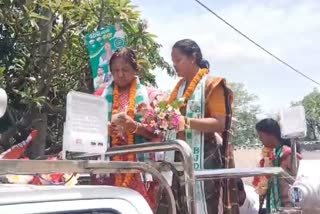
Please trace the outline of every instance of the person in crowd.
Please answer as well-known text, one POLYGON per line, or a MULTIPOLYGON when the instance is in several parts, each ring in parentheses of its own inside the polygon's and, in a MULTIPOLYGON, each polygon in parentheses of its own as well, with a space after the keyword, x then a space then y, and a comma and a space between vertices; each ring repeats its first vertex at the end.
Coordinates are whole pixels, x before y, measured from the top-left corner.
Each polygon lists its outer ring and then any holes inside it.
POLYGON ((95 89, 97 89, 101 87, 102 85, 103 83, 104 85, 105 76, 106 76, 104 72, 104 69, 101 67, 99 67, 97 71, 97 75, 94 79, 94 85, 95 89))
MULTIPOLYGON (((141 122, 139 117, 135 113, 138 106, 142 104, 149 105, 148 93, 145 87, 141 84, 137 75, 139 70, 136 56, 133 50, 125 48, 115 52, 110 59, 110 67, 113 78, 113 82, 109 85, 97 91, 94 95, 105 97, 110 107, 108 114, 109 121, 108 132, 111 140, 110 145, 112 147, 142 143, 155 137, 153 133, 147 130, 147 128, 141 122)), ((102 181, 96 180, 95 183, 113 185, 131 188, 141 193, 146 199, 152 208, 155 209, 154 192, 148 192, 144 184, 148 181, 142 179, 140 173, 134 174, 119 174, 113 175, 102 181)), ((147 157, 144 155, 139 156, 134 154, 113 156, 112 160, 117 161, 146 161, 147 157)))
POLYGON ((120 24, 116 23, 118 24, 115 24, 116 33, 114 35, 115 38, 120 38, 124 39, 125 38, 125 34, 120 24))
POLYGON ((259 208, 259 197, 257 193, 255 191, 254 187, 244 184, 243 184, 242 180, 240 184, 238 181, 239 195, 240 213, 241 214, 258 214, 259 208))
POLYGON ((110 42, 106 42, 104 45, 105 52, 99 59, 99 67, 102 67, 108 65, 110 61, 111 56, 112 58, 113 52, 112 47, 110 42))
MULTIPOLYGON (((294 176, 295 176, 292 168, 291 161, 291 144, 290 140, 283 139, 281 136, 281 129, 277 121, 271 118, 267 118, 262 120, 256 124, 256 129, 259 139, 265 147, 274 149, 275 154, 275 158, 273 162, 273 167, 282 167, 285 171, 294 176)), ((290 187, 288 183, 283 179, 278 178, 276 182, 270 180, 269 182, 266 200, 267 210, 269 212, 277 207, 292 207, 293 205, 289 198, 288 192, 290 187), (280 194, 280 197, 275 196, 280 194)), ((302 158, 300 148, 300 144, 297 147, 297 158, 298 160, 302 158)))
MULTIPOLYGON (((194 158, 194 170, 227 168, 234 167, 233 152, 228 141, 229 135, 232 111, 231 106, 233 93, 226 85, 225 79, 221 78, 208 78, 209 63, 203 59, 201 49, 195 41, 188 39, 177 41, 173 46, 171 55, 174 67, 178 75, 181 79, 172 91, 168 101, 169 104, 178 99, 183 99, 184 103, 179 107, 185 121, 185 129, 175 135, 177 139, 185 140, 192 147, 194 158), (222 146, 216 142, 215 133, 219 133, 222 138, 222 146)), ((238 213, 239 210, 236 183, 234 179, 226 181, 214 180, 196 183, 196 196, 197 212, 202 213, 213 214, 218 213, 219 198, 223 196, 224 213, 238 213), (220 190, 223 186, 223 193, 220 197, 220 190)), ((183 209, 185 205, 183 201, 179 202, 182 196, 178 196, 178 213, 184 213, 183 209)), ((165 202, 161 202, 158 213, 166 213, 165 202)), ((173 176, 173 187, 174 192, 178 192, 179 187, 175 186, 177 177, 173 176)), ((180 161, 181 157, 177 153, 175 156, 176 161, 180 161)))
MULTIPOLYGON (((244 184, 244 182, 240 178, 236 180, 237 184, 238 196, 238 201, 240 209, 239 208, 240 214, 258 214, 259 208, 259 202, 258 198, 259 198, 258 194, 256 193, 254 188, 251 186, 244 184)), ((223 205, 222 200, 220 197, 219 210, 218 214, 223 214, 223 205)))

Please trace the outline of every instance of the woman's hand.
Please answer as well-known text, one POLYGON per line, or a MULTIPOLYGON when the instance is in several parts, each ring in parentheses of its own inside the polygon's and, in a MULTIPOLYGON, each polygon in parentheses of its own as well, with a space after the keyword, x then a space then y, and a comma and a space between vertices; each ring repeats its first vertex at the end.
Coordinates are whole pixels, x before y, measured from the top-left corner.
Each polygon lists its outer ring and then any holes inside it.
POLYGON ((194 129, 202 132, 206 132, 210 133, 217 132, 223 132, 225 129, 225 124, 226 120, 225 116, 216 116, 215 118, 211 117, 212 118, 190 118, 190 129, 194 129))
POLYGON ((112 126, 114 132, 115 130, 119 136, 120 135, 126 134, 124 133, 127 132, 139 135, 147 139, 151 139, 157 137, 157 135, 150 131, 143 125, 139 123, 134 120, 129 116, 126 114, 124 114, 120 113, 114 117, 111 123, 114 123, 115 125, 114 129, 112 126))
POLYGON ((109 122, 108 125, 108 134, 109 136, 116 135, 120 132, 119 131, 116 124, 112 122, 109 122))
POLYGON ((135 131, 137 128, 137 122, 131 118, 131 117, 126 114, 121 114, 123 115, 119 115, 117 122, 117 125, 121 127, 124 131, 131 133, 135 131))

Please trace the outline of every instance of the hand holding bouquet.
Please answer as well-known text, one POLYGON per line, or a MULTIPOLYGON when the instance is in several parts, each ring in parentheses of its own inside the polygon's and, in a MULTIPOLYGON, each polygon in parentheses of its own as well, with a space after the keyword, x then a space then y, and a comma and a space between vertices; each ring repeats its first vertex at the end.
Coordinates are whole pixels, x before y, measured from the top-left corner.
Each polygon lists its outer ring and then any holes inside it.
POLYGON ((185 125, 184 118, 181 114, 179 108, 183 102, 182 100, 178 100, 172 103, 173 104, 168 104, 164 96, 157 96, 151 104, 152 108, 148 108, 147 106, 139 106, 136 112, 142 116, 142 123, 146 126, 148 130, 153 131, 158 134, 159 133, 172 130, 179 131, 183 130, 185 125))

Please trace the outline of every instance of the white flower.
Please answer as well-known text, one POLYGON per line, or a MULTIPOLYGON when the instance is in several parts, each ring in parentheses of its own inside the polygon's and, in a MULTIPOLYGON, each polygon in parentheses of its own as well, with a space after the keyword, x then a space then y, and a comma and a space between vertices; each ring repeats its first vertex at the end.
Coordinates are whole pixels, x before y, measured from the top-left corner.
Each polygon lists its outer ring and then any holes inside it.
POLYGON ((185 98, 183 97, 177 100, 180 102, 185 102, 185 98))
POLYGON ((159 135, 161 133, 160 130, 156 130, 155 129, 154 134, 159 135))
POLYGON ((181 115, 181 113, 179 109, 174 109, 174 113, 179 114, 177 115, 181 115))
POLYGON ((65 184, 65 185, 70 187, 71 186, 75 186, 78 182, 79 174, 74 175, 72 174, 64 174, 63 177, 65 181, 69 181, 66 183, 65 184))
POLYGON ((162 129, 167 130, 168 126, 168 123, 167 122, 163 122, 160 127, 162 129))
POLYGON ((162 112, 160 114, 159 112, 158 118, 160 119, 164 119, 166 115, 166 113, 162 112))
POLYGON ((6 175, 6 177, 9 182, 9 183, 18 184, 27 184, 33 180, 33 176, 29 175, 6 175))

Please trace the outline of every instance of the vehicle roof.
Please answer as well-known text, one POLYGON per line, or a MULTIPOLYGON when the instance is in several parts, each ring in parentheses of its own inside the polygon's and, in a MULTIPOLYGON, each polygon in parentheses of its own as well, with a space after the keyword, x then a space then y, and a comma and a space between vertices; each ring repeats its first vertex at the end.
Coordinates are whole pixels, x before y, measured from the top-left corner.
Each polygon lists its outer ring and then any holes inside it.
POLYGON ((110 198, 115 199, 121 199, 129 201, 133 204, 138 204, 145 203, 146 206, 148 204, 143 197, 137 192, 133 190, 126 188, 117 187, 109 186, 75 186, 71 187, 63 186, 43 186, 27 185, 5 184, 0 184, 0 205, 2 205, 28 203, 40 202, 55 201, 77 200, 100 199, 106 199, 110 198))

